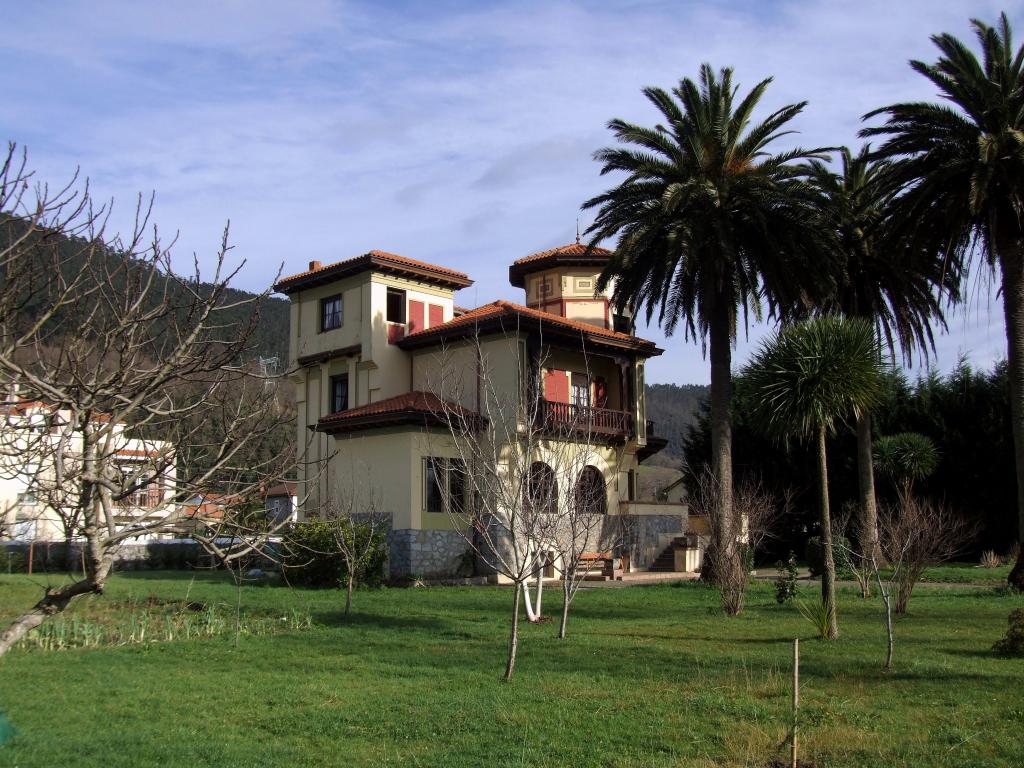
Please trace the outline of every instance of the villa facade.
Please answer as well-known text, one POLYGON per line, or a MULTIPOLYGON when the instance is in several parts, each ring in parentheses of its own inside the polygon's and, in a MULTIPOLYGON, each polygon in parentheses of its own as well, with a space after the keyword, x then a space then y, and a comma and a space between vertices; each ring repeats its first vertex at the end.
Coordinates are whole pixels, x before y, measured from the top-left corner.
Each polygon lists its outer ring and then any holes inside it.
POLYGON ((389 564, 391 576, 443 577, 456 573, 468 548, 446 507, 463 493, 456 451, 439 414, 454 412, 478 418, 489 394, 498 391, 521 403, 531 397, 529 413, 555 440, 576 442, 583 455, 577 482, 597 488, 595 513, 631 516, 631 537, 625 559, 631 569, 645 568, 688 529, 684 505, 643 503, 636 497, 638 464, 667 444, 645 417, 644 362, 662 352, 655 344, 634 335, 631 315, 615 312, 607 294, 597 290, 597 279, 610 254, 575 243, 517 259, 509 268, 510 283, 524 292, 521 303, 500 300, 472 309, 459 308, 454 295, 473 283, 466 273, 378 250, 332 264, 310 263, 307 271, 280 280, 274 288, 291 298, 290 362, 296 397, 298 445, 307 446, 299 479, 299 519, 312 517, 353 495, 390 517, 389 564), (581 421, 589 425, 586 442, 558 427, 581 421))

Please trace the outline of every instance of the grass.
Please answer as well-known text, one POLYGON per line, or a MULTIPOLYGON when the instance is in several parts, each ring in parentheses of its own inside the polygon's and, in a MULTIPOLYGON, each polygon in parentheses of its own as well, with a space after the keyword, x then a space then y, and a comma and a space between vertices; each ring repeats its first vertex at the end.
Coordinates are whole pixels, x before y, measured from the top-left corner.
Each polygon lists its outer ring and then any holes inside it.
MULTIPOLYGON (((236 648, 233 634, 63 651, 19 650, 0 660, 0 704, 19 734, 0 751, 0 765, 33 766, 438 766, 764 766, 784 753, 792 637, 802 637, 802 743, 806 760, 820 766, 1015 766, 1024 752, 1024 662, 992 656, 989 648, 1005 631, 1007 614, 1024 600, 989 588, 920 588, 897 627, 895 670, 883 674, 884 634, 879 605, 841 590, 839 642, 819 641, 796 607, 775 605, 771 584, 755 584, 743 615, 732 620, 718 614, 716 595, 698 584, 581 591, 576 600, 567 641, 558 641, 553 624, 524 626, 516 679, 501 683, 510 593, 502 588, 437 588, 359 592, 351 621, 341 621, 339 593, 254 585, 242 590, 243 622, 290 611, 310 619, 302 628, 242 635, 236 648)), ((72 611, 80 619, 112 625, 125 617, 126 606, 187 600, 234 608, 235 589, 216 574, 201 574, 193 582, 179 574, 133 573, 115 576, 106 595, 87 599, 72 611)), ((39 595, 32 576, 0 576, 0 616, 8 618, 39 595)), ((544 600, 547 612, 557 612, 559 600, 553 589, 544 600)), ((814 599, 813 589, 801 586, 803 599, 814 599)))

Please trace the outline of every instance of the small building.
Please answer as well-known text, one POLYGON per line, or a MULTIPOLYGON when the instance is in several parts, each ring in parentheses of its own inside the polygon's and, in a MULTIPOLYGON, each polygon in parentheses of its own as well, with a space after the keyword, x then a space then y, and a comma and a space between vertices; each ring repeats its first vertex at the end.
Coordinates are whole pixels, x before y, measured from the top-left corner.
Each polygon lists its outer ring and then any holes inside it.
POLYGON ((510 283, 523 291, 521 303, 501 300, 468 310, 456 306, 455 293, 472 285, 469 275, 449 268, 377 250, 336 263, 310 262, 306 271, 280 280, 274 288, 291 298, 290 360, 296 400, 298 444, 307 446, 298 481, 299 519, 309 518, 340 498, 350 498, 355 484, 370 489, 375 510, 390 515, 389 564, 391 576, 443 577, 456 572, 468 546, 445 506, 461 496, 457 455, 445 438, 440 411, 479 418, 484 385, 518 398, 535 398, 535 417, 553 440, 574 441, 560 426, 583 417, 591 427, 578 478, 563 494, 578 492, 581 483, 596 490, 594 514, 631 515, 630 567, 643 568, 687 529, 686 506, 642 503, 637 494, 638 463, 667 445, 645 413, 644 372, 646 360, 663 352, 653 342, 634 336, 632 314, 614 312, 608 293, 597 290, 597 280, 611 253, 576 242, 517 259, 509 268, 510 283))
MULTIPOLYGON (((81 457, 76 449, 75 431, 67 432, 69 412, 39 401, 20 400, 13 394, 0 413, 0 540, 54 542, 80 538, 81 520, 76 519, 77 486, 62 481, 58 466, 63 465, 65 474, 74 475, 80 466, 81 457)), ((176 478, 173 447, 168 442, 134 437, 125 424, 113 424, 110 444, 104 448, 118 483, 128 483, 131 492, 113 499, 113 523, 116 530, 156 523, 174 513, 174 507, 167 502, 173 495, 176 478)), ((152 533, 131 538, 127 543, 142 543, 158 537, 152 533)), ((96 424, 109 424, 109 420, 101 414, 94 417, 96 424)))

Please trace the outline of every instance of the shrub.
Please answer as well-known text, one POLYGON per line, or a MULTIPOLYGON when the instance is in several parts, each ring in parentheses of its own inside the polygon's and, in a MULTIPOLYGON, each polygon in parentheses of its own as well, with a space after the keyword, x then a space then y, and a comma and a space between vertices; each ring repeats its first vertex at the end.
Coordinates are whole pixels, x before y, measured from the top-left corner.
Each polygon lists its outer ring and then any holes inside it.
POLYGON ((999 654, 1009 656, 1024 656, 1024 609, 1016 609, 1009 615, 1007 635, 993 646, 993 650, 999 654))
POLYGON ((283 549, 283 562, 288 578, 304 586, 323 588, 337 588, 346 582, 348 574, 345 558, 339 550, 336 526, 347 526, 346 537, 350 535, 351 527, 355 526, 355 536, 360 553, 367 546, 371 549, 355 576, 356 583, 363 586, 378 587, 384 583, 387 553, 384 533, 371 531, 370 526, 358 522, 342 521, 313 520, 295 525, 289 536, 289 546, 283 549), (370 536, 374 539, 368 542, 365 537, 370 536))
POLYGON ((791 552, 785 564, 780 561, 777 564, 779 574, 774 583, 775 587, 775 595, 777 603, 781 605, 795 598, 798 592, 797 579, 797 566, 795 554, 791 552))
POLYGON ((1002 564, 1002 560, 993 550, 986 550, 981 554, 980 567, 985 568, 994 568, 998 567, 1002 564))
MULTIPOLYGON (((807 539, 805 558, 812 576, 821 576, 824 572, 824 547, 820 537, 815 536, 807 539)), ((833 546, 833 555, 837 572, 847 566, 847 559, 845 554, 851 550, 850 542, 844 537, 834 537, 833 546)))

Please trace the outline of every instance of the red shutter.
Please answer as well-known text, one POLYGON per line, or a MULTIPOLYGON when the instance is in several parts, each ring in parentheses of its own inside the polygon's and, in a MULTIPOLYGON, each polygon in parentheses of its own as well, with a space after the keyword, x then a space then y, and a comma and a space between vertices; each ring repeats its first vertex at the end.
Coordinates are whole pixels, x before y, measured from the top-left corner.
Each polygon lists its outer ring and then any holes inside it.
POLYGON ((424 302, 415 300, 409 300, 408 329, 410 334, 424 329, 424 302))
POLYGON ((608 399, 607 390, 607 381, 602 377, 596 377, 595 382, 595 395, 596 407, 601 408, 607 408, 608 399))
POLYGON ((568 388, 568 379, 565 371, 555 370, 549 370, 545 372, 544 387, 544 398, 550 402, 569 403, 568 388))
POLYGON ((429 323, 428 327, 434 327, 443 323, 443 306, 430 304, 428 308, 429 316, 429 323))
POLYGON ((395 324, 389 324, 387 327, 388 343, 393 344, 402 339, 405 335, 405 330, 404 326, 395 324))

